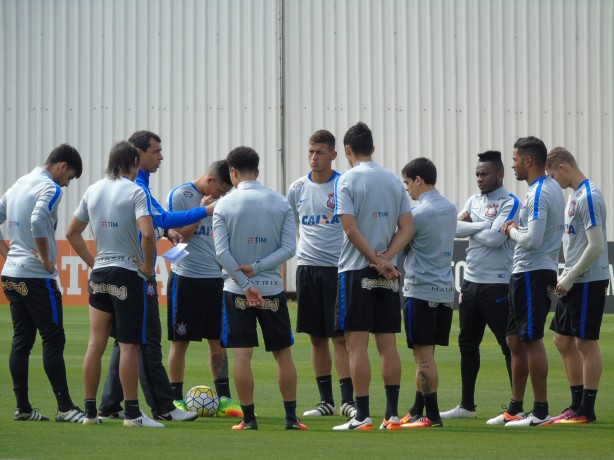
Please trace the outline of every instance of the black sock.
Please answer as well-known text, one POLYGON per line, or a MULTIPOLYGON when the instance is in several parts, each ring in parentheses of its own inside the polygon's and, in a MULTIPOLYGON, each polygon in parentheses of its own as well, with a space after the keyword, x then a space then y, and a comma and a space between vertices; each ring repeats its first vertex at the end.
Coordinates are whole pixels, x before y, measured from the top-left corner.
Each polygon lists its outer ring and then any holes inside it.
POLYGON ((97 416, 96 399, 84 399, 85 410, 85 414, 87 418, 96 418, 97 416))
POLYGON ((66 412, 74 408, 75 406, 70 397, 69 393, 68 388, 58 390, 54 390, 54 394, 55 394, 58 406, 58 410, 62 412, 66 412))
POLYGON ((475 388, 477 377, 480 367, 480 355, 479 346, 468 346, 468 344, 461 343, 461 376, 462 386, 461 401, 460 406, 466 409, 473 411, 475 407, 474 397, 475 393, 475 388))
POLYGON ((413 405, 409 410, 409 412, 411 416, 422 416, 424 411, 425 404, 424 399, 422 392, 418 391, 416 391, 415 396, 415 400, 413 405))
POLYGON ((214 380, 214 386, 215 386, 218 397, 224 397, 231 398, 231 395, 229 382, 229 378, 221 378, 214 380))
POLYGON ((345 403, 353 402, 354 398, 353 391, 354 393, 353 384, 351 378, 347 377, 339 380, 339 384, 340 384, 342 404, 345 403))
POLYGON ((253 403, 251 405, 247 405, 245 406, 241 404, 241 406, 243 413, 243 420, 245 423, 249 423, 255 420, 255 407, 253 403))
POLYGON ((135 419, 141 416, 141 413, 138 400, 125 400, 125 417, 130 420, 135 419))
POLYGON ((583 392, 580 408, 584 415, 595 416, 595 412, 594 410, 597 393, 598 389, 584 389, 583 392))
POLYGON ((369 395, 364 396, 357 396, 355 399, 357 408, 357 412, 355 418, 358 421, 364 421, 368 417, 370 417, 369 399, 369 395))
POLYGON ((296 411, 296 400, 292 401, 283 401, 284 408, 285 412, 285 416, 286 420, 296 421, 297 420, 296 411))
POLYGON ((535 401, 534 403, 533 410, 533 414, 538 418, 543 420, 548 414, 549 410, 548 406, 548 402, 539 402, 535 401))
POLYGON ((28 388, 21 388, 17 389, 13 389, 16 397, 17 410, 21 412, 28 413, 32 413, 32 408, 28 396, 28 388))
POLYGON ((328 403, 334 406, 334 400, 332 386, 332 375, 325 375, 323 376, 316 377, 316 380, 320 396, 320 400, 328 403))
POLYGON ((511 399, 507 409, 506 412, 511 415, 516 415, 522 412, 524 412, 523 407, 523 402, 521 399, 520 401, 511 399))
POLYGON ((426 416, 429 420, 434 421, 440 420, 440 418, 437 397, 437 391, 432 393, 428 393, 423 395, 425 404, 426 412, 426 416))
POLYGON ((578 385, 574 386, 570 386, 572 400, 570 408, 571 410, 576 411, 578 410, 581 404, 583 395, 583 389, 584 389, 583 385, 578 385))
POLYGON ((394 416, 398 416, 398 402, 400 390, 400 385, 385 385, 386 402, 386 406, 385 419, 387 420, 394 416))
POLYGON ((183 390, 183 382, 171 382, 171 386, 174 400, 182 400, 184 399, 183 390))

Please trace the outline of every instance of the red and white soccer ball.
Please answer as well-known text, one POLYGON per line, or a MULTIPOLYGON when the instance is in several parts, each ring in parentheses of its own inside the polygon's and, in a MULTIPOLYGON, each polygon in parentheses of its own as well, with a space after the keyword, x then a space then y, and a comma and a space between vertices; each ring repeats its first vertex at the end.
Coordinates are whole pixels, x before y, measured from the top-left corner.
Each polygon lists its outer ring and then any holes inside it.
POLYGON ((197 412, 201 417, 214 416, 219 406, 219 399, 215 390, 205 385, 198 385, 191 388, 187 393, 185 399, 186 405, 190 411, 197 412))

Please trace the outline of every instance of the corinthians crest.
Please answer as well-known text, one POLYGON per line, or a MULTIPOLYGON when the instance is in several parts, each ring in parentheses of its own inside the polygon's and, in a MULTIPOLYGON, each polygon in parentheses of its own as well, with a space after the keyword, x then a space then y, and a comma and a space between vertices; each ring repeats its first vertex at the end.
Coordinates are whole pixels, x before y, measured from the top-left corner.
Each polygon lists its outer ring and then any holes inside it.
POLYGON ((331 209, 335 209, 335 204, 334 193, 330 193, 332 194, 328 194, 327 207, 331 209))
POLYGON ((495 203, 492 203, 486 207, 485 214, 486 217, 492 217, 496 216, 498 211, 499 205, 495 203))

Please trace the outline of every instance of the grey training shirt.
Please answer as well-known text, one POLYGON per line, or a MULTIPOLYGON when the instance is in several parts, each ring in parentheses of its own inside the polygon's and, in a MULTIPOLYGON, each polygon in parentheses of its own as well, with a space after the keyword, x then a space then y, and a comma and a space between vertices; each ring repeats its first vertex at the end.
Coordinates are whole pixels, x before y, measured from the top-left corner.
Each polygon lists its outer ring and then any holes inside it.
MULTIPOLYGON (((215 250, 212 215, 201 220, 192 237, 187 240, 187 250, 190 254, 171 266, 174 272, 182 276, 193 278, 222 278, 221 267, 217 260, 215 250)), ((192 181, 172 189, 168 196, 166 206, 169 211, 185 211, 199 207, 203 196, 192 181)))
MULTIPOLYGON (((55 238, 55 231, 57 224, 57 210, 62 197, 62 192, 60 186, 54 182, 50 173, 42 167, 36 167, 28 174, 19 178, 11 188, 7 190, 0 200, 0 225, 8 220, 8 237, 10 241, 9 252, 2 271, 2 275, 11 277, 28 278, 53 278, 56 274, 50 274, 31 251, 39 251, 34 238, 47 238, 48 244, 49 259, 55 262, 57 258, 57 244, 55 238)), ((0 239, 3 237, 0 231, 0 239)))
POLYGON ((457 222, 456 237, 469 237, 466 260, 467 264, 463 278, 473 283, 496 284, 507 284, 512 270, 512 265, 515 242, 499 232, 503 224, 510 220, 517 222, 521 201, 502 186, 487 194, 478 193, 468 199, 463 210, 470 213, 472 222, 465 222, 461 221, 457 222))
POLYGON ((153 215, 151 204, 142 188, 125 177, 113 179, 107 177, 96 182, 87 189, 74 213, 75 217, 83 222, 89 222, 94 236, 96 247, 96 253, 94 269, 113 266, 138 271, 138 267, 134 261, 135 258, 143 262, 143 257, 140 239, 140 231, 137 221, 140 217, 153 215))
POLYGON ((580 186, 569 195, 565 216, 565 231, 563 237, 563 248, 565 260, 565 271, 569 270, 577 263, 589 243, 586 234, 587 229, 594 226, 601 226, 604 242, 604 249, 590 268, 577 279, 574 283, 583 283, 609 279, 609 272, 606 225, 607 217, 605 202, 601 192, 591 180, 587 179, 580 184, 580 186))
POLYGON ((513 260, 513 273, 520 273, 544 269, 554 270, 558 271, 558 261, 564 225, 564 210, 565 206, 563 193, 558 183, 548 176, 542 176, 531 184, 519 213, 519 230, 525 234, 528 230, 529 223, 535 220, 544 220, 545 229, 542 240, 529 247, 517 242, 513 260))
POLYGON ((414 235, 411 241, 411 248, 405 260, 404 266, 405 272, 403 295, 431 302, 446 303, 453 302, 455 290, 451 264, 452 260, 457 219, 457 210, 455 205, 436 190, 430 190, 420 195, 418 206, 412 209, 414 225, 414 235))
POLYGON ((310 173, 296 181, 289 188, 287 197, 295 217, 295 221, 299 234, 299 240, 297 250, 297 259, 298 265, 337 267, 343 239, 343 229, 340 222, 339 216, 335 215, 334 184, 340 174, 334 171, 331 177, 326 183, 319 184, 312 181, 310 173))
POLYGON ((263 296, 277 295, 283 291, 283 282, 281 274, 281 264, 295 255, 296 245, 296 237, 293 211, 284 196, 264 187, 257 181, 242 181, 233 192, 221 198, 215 208, 213 219, 214 237, 217 258, 223 268, 225 279, 224 290, 237 294, 244 294, 252 285, 257 287, 263 296), (251 263, 255 276, 248 278, 240 271, 235 270, 238 266, 251 263))
MULTIPOLYGON (((400 215, 410 212, 410 203, 403 184, 392 172, 373 162, 362 162, 347 171, 337 179, 335 188, 336 208, 336 215, 353 215, 356 219, 358 228, 371 247, 378 253, 384 252, 388 247, 396 231, 398 219, 400 215)), ((359 270, 369 266, 370 262, 350 241, 345 233, 339 261, 339 272, 351 270, 359 270)), ((391 264, 396 264, 396 256, 391 260, 391 264)))

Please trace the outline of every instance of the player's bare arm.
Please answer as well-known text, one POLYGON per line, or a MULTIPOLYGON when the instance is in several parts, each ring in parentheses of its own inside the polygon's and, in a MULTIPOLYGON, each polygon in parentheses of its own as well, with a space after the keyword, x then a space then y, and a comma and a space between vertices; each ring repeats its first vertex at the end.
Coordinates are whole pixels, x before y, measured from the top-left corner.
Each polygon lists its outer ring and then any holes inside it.
POLYGON ((88 248, 82 235, 88 224, 88 222, 84 222, 74 217, 73 217, 68 227, 66 234, 66 238, 71 246, 79 256, 87 265, 90 269, 94 267, 95 261, 88 248))

